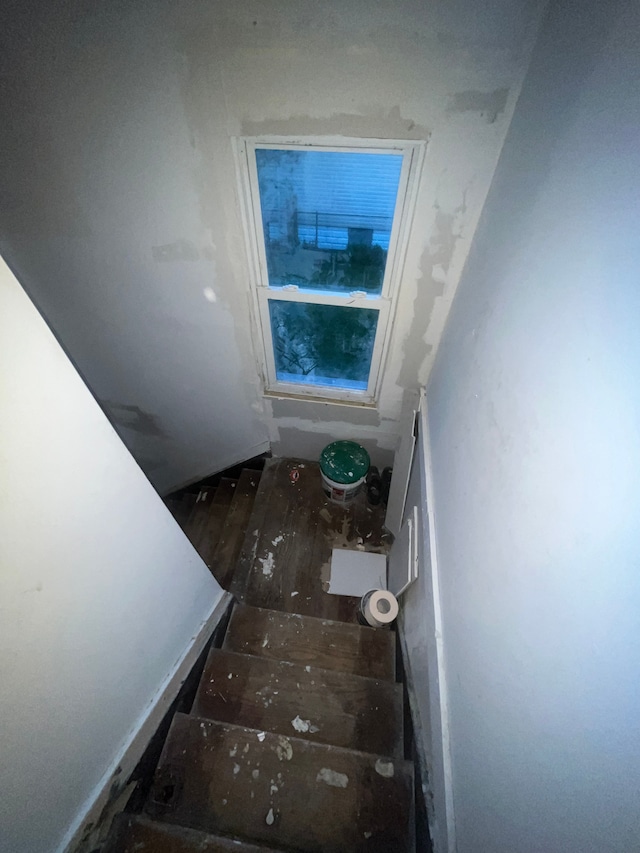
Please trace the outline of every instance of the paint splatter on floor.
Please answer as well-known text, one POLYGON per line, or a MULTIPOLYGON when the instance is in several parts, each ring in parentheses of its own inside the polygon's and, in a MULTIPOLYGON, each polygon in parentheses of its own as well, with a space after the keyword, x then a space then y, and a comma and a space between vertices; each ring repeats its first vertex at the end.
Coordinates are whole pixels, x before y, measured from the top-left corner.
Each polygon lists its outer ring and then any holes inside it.
POLYGON ((262 571, 264 576, 270 578, 272 577, 275 566, 274 556, 272 552, 269 552, 266 558, 259 558, 259 561, 262 567, 262 571))
POLYGON ((389 761, 386 761, 382 759, 378 759, 375 764, 375 769, 378 774, 386 778, 393 778, 395 770, 393 762, 389 761))
POLYGON ((316 778, 316 781, 321 781, 332 787, 341 788, 347 788, 349 779, 347 775, 340 773, 328 768, 322 768, 319 772, 316 778))

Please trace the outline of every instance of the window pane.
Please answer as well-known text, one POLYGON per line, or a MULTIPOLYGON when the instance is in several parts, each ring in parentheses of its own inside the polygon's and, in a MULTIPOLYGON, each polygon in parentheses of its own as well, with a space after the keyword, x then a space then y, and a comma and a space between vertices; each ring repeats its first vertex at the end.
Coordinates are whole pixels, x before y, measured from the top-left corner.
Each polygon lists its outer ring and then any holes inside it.
POLYGON ((353 308, 268 299, 277 381, 330 386, 344 389, 363 390, 367 389, 379 311, 375 309, 353 308))
POLYGON ((403 158, 403 154, 256 149, 256 155, 269 284, 273 287, 295 284, 304 289, 345 292, 359 290, 374 294, 381 293, 403 158))

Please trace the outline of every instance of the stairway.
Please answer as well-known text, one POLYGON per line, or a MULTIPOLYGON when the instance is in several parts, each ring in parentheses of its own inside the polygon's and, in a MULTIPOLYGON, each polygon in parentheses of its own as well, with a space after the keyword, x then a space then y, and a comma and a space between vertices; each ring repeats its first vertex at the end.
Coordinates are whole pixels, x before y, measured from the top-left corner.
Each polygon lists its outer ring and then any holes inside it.
POLYGON ((215 853, 219 851, 249 851, 414 853, 414 765, 405 759, 403 688, 396 680, 395 633, 357 625, 357 600, 326 594, 326 577, 332 546, 386 551, 382 510, 368 506, 363 496, 347 508, 329 503, 322 491, 317 463, 302 460, 268 459, 262 472, 246 469, 167 500, 167 505, 220 584, 235 595, 236 601, 220 648, 211 647, 190 713, 175 713, 142 814, 121 814, 114 823, 104 853, 215 853))
POLYGON ((211 649, 190 714, 176 713, 159 762, 143 815, 120 815, 105 853, 192 853, 199 851, 361 851, 400 853, 413 850, 413 765, 403 759, 403 710, 401 685, 395 682, 395 636, 393 632, 236 604, 221 648, 211 649))

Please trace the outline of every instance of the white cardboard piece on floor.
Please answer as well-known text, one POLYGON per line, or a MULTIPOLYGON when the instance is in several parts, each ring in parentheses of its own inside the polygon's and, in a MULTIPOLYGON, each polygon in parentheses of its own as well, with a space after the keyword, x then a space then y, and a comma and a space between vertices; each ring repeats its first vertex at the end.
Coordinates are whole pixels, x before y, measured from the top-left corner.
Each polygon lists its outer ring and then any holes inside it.
POLYGON ((361 597, 371 589, 387 589, 387 559, 385 555, 361 551, 335 548, 332 552, 329 588, 328 592, 335 595, 361 597))

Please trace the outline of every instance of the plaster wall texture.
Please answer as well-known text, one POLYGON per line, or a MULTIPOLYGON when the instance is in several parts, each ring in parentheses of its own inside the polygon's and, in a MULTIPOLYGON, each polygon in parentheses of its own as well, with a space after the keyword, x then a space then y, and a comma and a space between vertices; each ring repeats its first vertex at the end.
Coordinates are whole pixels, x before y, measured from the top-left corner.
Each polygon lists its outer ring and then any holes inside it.
POLYGON ((543 3, 520 0, 367 2, 356 0, 302 4, 288 0, 235 3, 163 0, 110 4, 90 10, 79 4, 7 4, 2 11, 3 120, 0 136, 4 154, 0 180, 0 241, 3 252, 147 475, 162 492, 273 446, 274 453, 316 457, 326 439, 357 438, 368 446, 377 465, 392 461, 403 397, 426 380, 523 79, 543 3), (429 140, 381 389, 372 421, 351 406, 265 398, 256 354, 257 336, 251 305, 249 273, 232 137, 259 134, 336 135, 429 140))
POLYGON ((637 50, 640 6, 623 0, 609 4, 558 2, 549 7, 428 386, 431 448, 457 843, 459 853, 625 853, 638 847, 640 816, 637 794, 640 784, 640 694, 635 671, 640 650, 639 608, 640 394, 638 200, 640 167, 640 61, 637 50))

